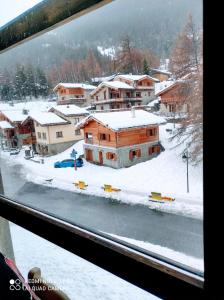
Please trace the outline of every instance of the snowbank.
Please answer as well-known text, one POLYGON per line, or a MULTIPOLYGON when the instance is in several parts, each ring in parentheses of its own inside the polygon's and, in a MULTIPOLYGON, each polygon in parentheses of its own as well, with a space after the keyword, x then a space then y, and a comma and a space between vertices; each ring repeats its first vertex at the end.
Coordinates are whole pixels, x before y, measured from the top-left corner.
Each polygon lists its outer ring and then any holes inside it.
POLYGON ((71 191, 113 198, 130 204, 140 204, 148 206, 149 208, 202 219, 203 208, 202 204, 203 192, 203 182, 202 184, 203 175, 202 164, 197 166, 189 166, 189 171, 190 193, 186 193, 186 163, 183 162, 182 157, 183 146, 176 148, 174 142, 169 142, 170 133, 165 130, 172 128, 172 124, 160 125, 160 141, 166 150, 157 157, 128 168, 118 169, 114 169, 89 163, 84 160, 84 167, 80 168, 76 171, 72 168, 54 169, 54 162, 65 159, 70 158, 70 153, 74 147, 79 155, 83 154, 83 141, 77 142, 74 146, 59 154, 54 156, 44 158, 44 164, 40 164, 24 159, 24 153, 22 152, 17 156, 9 156, 9 153, 3 152, 1 154, 4 159, 8 160, 8 164, 21 163, 24 167, 24 171, 27 180, 40 184, 47 184, 45 179, 52 179, 51 186, 71 191), (160 192, 164 195, 174 197, 176 200, 170 203, 160 203, 150 202, 148 196, 153 191, 160 192), (112 184, 114 187, 122 189, 120 193, 105 193, 101 187, 105 184, 112 184), (88 188, 84 191, 79 190, 73 185, 76 180, 83 180, 88 184, 88 188))

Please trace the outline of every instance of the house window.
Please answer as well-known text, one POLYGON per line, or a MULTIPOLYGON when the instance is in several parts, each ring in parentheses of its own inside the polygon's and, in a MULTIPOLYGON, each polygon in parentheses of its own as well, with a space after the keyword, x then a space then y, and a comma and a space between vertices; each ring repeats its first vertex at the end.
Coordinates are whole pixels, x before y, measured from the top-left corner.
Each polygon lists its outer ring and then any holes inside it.
POLYGON ((39 132, 37 132, 37 135, 40 140, 41 138, 41 133, 39 132))
POLYGON ((106 158, 109 160, 117 160, 117 155, 116 154, 111 152, 107 152, 106 154, 106 158))
POLYGON ((157 129, 155 128, 151 128, 153 129, 146 129, 146 136, 149 136, 147 137, 152 136, 156 136, 157 132, 157 129))
POLYGON ((91 133, 85 133, 86 138, 88 139, 92 139, 93 138, 93 134, 91 133))
POLYGON ((110 141, 110 134, 108 134, 100 133, 99 136, 99 140, 106 141, 110 141))
POLYGON ((96 96, 96 101, 98 101, 98 96, 96 96))
POLYGON ((62 138, 63 136, 63 134, 61 130, 60 132, 56 132, 56 138, 62 138))
POLYGON ((139 85, 142 86, 142 82, 139 82, 139 85))
POLYGON ((42 135, 42 139, 46 140, 47 139, 46 135, 47 134, 43 132, 42 135))
POLYGON ((105 107, 101 106, 101 110, 104 110, 104 108, 105 107))
POLYGON ((88 143, 92 144, 93 142, 93 134, 91 133, 86 132, 85 135, 85 142, 88 143))
POLYGON ((75 135, 81 135, 81 131, 82 130, 79 129, 75 130, 75 135))
POLYGON ((141 92, 136 92, 136 96, 137 98, 141 98, 141 92))
POLYGON ((141 157, 141 149, 137 149, 135 150, 130 150, 129 153, 129 159, 132 160, 134 160, 132 159, 139 157, 137 158, 141 157))
POLYGON ((160 151, 160 146, 159 145, 157 146, 153 146, 148 149, 148 154, 151 155, 155 153, 159 153, 160 151))
POLYGON ((151 92, 148 92, 148 96, 152 95, 151 94, 151 92))
POLYGON ((106 91, 104 91, 104 100, 106 100, 106 91))
POLYGON ((79 118, 75 118, 74 121, 75 126, 77 123, 79 123, 80 119, 79 118))

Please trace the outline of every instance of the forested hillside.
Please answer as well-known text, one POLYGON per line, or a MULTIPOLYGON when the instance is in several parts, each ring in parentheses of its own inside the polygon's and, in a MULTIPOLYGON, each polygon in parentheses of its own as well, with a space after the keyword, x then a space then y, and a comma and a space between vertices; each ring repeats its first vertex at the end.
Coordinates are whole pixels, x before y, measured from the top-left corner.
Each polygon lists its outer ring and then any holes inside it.
POLYGON ((2 55, 0 59, 0 73, 6 68, 14 68, 17 63, 21 64, 25 64, 29 63, 35 66, 38 65, 46 71, 68 59, 78 60, 85 59, 91 48, 97 56, 97 45, 106 48, 115 47, 119 46, 123 37, 128 35, 134 47, 141 49, 150 49, 157 57, 161 58, 168 57, 177 35, 181 30, 187 19, 188 14, 192 13, 195 24, 200 28, 202 23, 202 0, 115 0, 115 1, 96 11, 82 17, 60 28, 42 36, 2 55))

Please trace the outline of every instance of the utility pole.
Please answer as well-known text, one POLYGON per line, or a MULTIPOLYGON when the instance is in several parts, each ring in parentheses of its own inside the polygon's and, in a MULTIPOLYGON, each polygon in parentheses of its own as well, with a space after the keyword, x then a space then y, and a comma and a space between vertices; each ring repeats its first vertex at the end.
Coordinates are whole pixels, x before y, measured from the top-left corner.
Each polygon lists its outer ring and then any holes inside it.
MULTIPOLYGON (((0 218, 0 252, 10 258, 15 261, 14 253, 13 248, 10 230, 9 225, 9 221, 1 217, 0 218)), ((4 193, 3 183, 1 173, 1 166, 0 169, 0 195, 3 195, 4 193)))

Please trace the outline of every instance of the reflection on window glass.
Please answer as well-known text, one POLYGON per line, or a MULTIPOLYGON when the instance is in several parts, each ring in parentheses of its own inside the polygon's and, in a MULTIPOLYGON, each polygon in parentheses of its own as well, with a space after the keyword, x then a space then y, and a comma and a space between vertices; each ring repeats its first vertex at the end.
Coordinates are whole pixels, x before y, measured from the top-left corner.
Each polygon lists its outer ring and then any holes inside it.
MULTIPOLYGON (((29 271, 35 267, 41 269, 41 276, 45 284, 47 281, 50 286, 45 287, 50 294, 53 291, 60 291, 66 294, 71 300, 96 299, 125 299, 131 299, 153 300, 158 298, 140 289, 88 262, 53 244, 10 222, 10 227, 15 257, 15 263, 25 279, 31 286, 34 292, 39 296, 41 296, 40 292, 45 292, 44 288, 40 283, 40 278, 35 276, 37 285, 32 285, 32 279, 27 277, 29 271)), ((17 287, 21 286, 16 281, 17 287)))
POLYGON ((13 0, 9 0, 2 3, 1 2, 0 21, 0 27, 7 23, 26 11, 27 10, 31 8, 38 3, 42 2, 42 0, 18 0, 20 1, 13 0))
POLYGON ((203 273, 203 236, 202 135, 202 84, 203 72, 202 49, 202 2, 181 0, 163 1, 139 0, 137 8, 135 0, 117 0, 72 22, 0 55, 0 164, 5 193, 16 200, 55 215, 67 221, 91 228, 110 237, 162 256, 196 272, 203 273))

